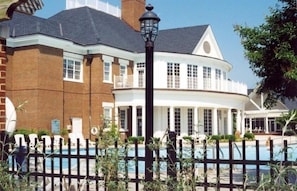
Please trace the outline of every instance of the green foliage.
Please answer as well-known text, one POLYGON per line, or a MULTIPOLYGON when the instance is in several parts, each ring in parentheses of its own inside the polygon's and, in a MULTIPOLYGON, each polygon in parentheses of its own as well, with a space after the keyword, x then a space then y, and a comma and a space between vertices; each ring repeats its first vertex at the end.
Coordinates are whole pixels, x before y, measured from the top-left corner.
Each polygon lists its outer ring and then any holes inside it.
POLYGON ((116 125, 112 125, 109 129, 108 127, 108 131, 103 131, 102 127, 101 130, 99 127, 99 132, 98 136, 99 140, 99 145, 105 147, 109 145, 113 145, 115 141, 119 141, 119 133, 118 129, 116 125))
POLYGON ((221 138, 221 136, 219 135, 212 135, 211 137, 210 135, 210 140, 217 141, 215 140, 220 140, 221 138))
POLYGON ((190 141, 192 141, 194 139, 190 136, 183 136, 183 140, 190 141))
POLYGON ((139 136, 133 137, 135 136, 130 136, 129 138, 128 136, 128 141, 131 145, 132 144, 136 142, 142 144, 144 141, 144 137, 143 136, 139 136))
POLYGON ((35 133, 34 130, 30 129, 24 129, 26 128, 22 129, 24 128, 20 129, 15 129, 17 130, 13 133, 16 134, 24 134, 26 140, 28 140, 28 135, 32 133, 35 133))
POLYGON ((69 133, 68 132, 67 128, 62 128, 64 129, 61 129, 60 134, 61 136, 65 136, 69 133))
POLYGON ((230 141, 235 141, 236 139, 235 135, 212 135, 211 137, 210 135, 210 140, 213 141, 218 141, 216 140, 221 141, 227 141, 232 140, 230 141))
POLYGON ((268 191, 266 190, 273 191, 293 191, 297 190, 296 178, 297 176, 297 171, 295 167, 287 166, 285 166, 280 163, 281 164, 272 165, 271 163, 270 167, 273 171, 273 175, 267 174, 268 175, 262 174, 259 185, 258 186, 256 190, 257 191, 268 191))
POLYGON ((271 15, 265 17, 267 22, 257 27, 252 28, 238 25, 234 26, 234 30, 240 34, 242 44, 245 50, 245 56, 248 58, 250 66, 255 75, 261 78, 260 85, 258 89, 258 93, 262 92, 268 94, 264 104, 267 107, 271 107, 275 104, 277 99, 281 98, 285 98, 293 99, 297 97, 297 28, 296 21, 297 19, 296 0, 279 0, 279 5, 275 8, 270 10, 271 15))
POLYGON ((221 135, 221 139, 226 140, 236 141, 235 140, 235 135, 221 135))
MULTIPOLYGON (((34 184, 28 184, 28 181, 27 176, 29 175, 25 175, 25 177, 21 178, 15 178, 17 177, 12 174, 8 173, 8 165, 6 162, 2 161, 0 161, 0 190, 3 191, 21 190, 24 191, 33 191, 34 189, 34 184)), ((18 172, 15 174, 17 175, 20 173, 18 172)))
POLYGON ((297 110, 295 109, 296 110, 292 110, 287 113, 282 115, 277 119, 277 123, 281 125, 282 126, 282 130, 283 136, 285 132, 287 132, 289 124, 294 123, 296 123, 297 121, 297 110))
POLYGON ((99 174, 103 174, 106 188, 107 187, 106 191, 123 191, 127 190, 125 188, 126 180, 122 179, 119 179, 119 172, 123 172, 125 167, 125 166, 122 162, 124 159, 125 153, 129 151, 127 151, 127 146, 126 144, 121 146, 123 148, 118 148, 110 147, 111 144, 115 146, 115 139, 112 144, 111 142, 113 138, 113 133, 104 135, 106 139, 102 139, 98 142, 97 143, 100 149, 99 150, 99 154, 96 158, 96 170, 99 174))
POLYGON ((37 133, 39 139, 41 139, 41 136, 45 135, 49 135, 50 134, 48 130, 39 130, 37 133))
POLYGON ((255 139, 255 135, 251 132, 247 132, 244 134, 244 138, 247 140, 254 140, 255 139))

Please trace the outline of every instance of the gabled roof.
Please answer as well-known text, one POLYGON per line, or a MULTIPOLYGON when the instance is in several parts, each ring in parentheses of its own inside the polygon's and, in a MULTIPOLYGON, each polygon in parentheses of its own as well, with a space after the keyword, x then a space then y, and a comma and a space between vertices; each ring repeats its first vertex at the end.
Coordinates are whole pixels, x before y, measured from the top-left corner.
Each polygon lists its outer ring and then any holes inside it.
MULTIPOLYGON (((257 110, 265 109, 263 104, 266 97, 266 95, 264 94, 258 94, 256 91, 256 89, 250 89, 249 88, 248 93, 250 100, 250 102, 246 103, 245 108, 246 111, 257 110)), ((278 100, 275 105, 271 108, 268 110, 286 110, 297 109, 297 102, 290 100, 286 99, 284 100, 278 100)))
POLYGON ((297 109, 297 100, 293 100, 285 99, 283 102, 289 110, 297 109))
MULTIPOLYGON (((253 89, 248 89, 248 94, 251 100, 250 102, 246 103, 245 108, 247 110, 257 110, 264 107, 263 104, 264 101, 266 96, 264 95, 261 99, 261 95, 257 93, 257 88, 253 89)), ((290 100, 286 98, 282 100, 278 100, 275 106, 274 106, 270 109, 286 109, 288 110, 297 109, 297 100, 290 100)))
POLYGON ((205 32, 208 26, 209 25, 200 25, 202 26, 197 26, 181 28, 172 29, 164 30, 159 31, 159 34, 155 43, 155 50, 158 51, 162 52, 162 51, 166 52, 179 53, 192 54, 196 46, 205 32))
MULTIPOLYGON (((22 36, 36 34, 41 34, 57 38, 68 40, 80 45, 85 46, 101 44, 133 52, 144 52, 144 43, 139 32, 135 30, 119 18, 97 10, 87 7, 80 7, 80 8, 65 10, 47 19, 44 19, 34 16, 25 15, 20 13, 15 13, 12 20, 8 21, 0 22, 0 25, 10 25, 10 34, 12 38, 22 36)), ((164 30, 160 30, 155 45, 155 51, 176 53, 191 54, 200 40, 209 25, 203 25, 201 26, 197 26, 164 30)))

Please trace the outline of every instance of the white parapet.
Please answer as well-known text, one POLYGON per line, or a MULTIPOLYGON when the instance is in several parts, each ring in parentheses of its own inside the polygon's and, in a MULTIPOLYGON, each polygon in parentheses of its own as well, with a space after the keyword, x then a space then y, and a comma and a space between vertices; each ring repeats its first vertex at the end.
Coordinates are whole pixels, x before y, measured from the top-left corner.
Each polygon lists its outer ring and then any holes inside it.
POLYGON ((121 17, 121 10, 119 7, 112 5, 107 2, 105 2, 98 0, 66 0, 66 10, 71 9, 86 6, 90 7, 94 9, 102 11, 106 13, 117 17, 121 17))

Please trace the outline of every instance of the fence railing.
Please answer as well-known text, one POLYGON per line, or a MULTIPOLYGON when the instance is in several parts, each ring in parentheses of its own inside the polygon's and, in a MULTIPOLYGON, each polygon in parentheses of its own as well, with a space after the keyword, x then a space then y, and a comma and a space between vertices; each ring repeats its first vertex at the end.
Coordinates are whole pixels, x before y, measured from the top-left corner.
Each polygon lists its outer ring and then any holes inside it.
MULTIPOLYGON (((153 86, 157 89, 171 89, 194 90, 199 90, 214 91, 223 92, 236 93, 240 94, 247 95, 247 88, 246 84, 245 84, 238 82, 227 80, 213 80, 209 78, 201 79, 190 77, 183 79, 172 81, 172 77, 168 77, 167 82, 168 83, 157 83, 153 86), (181 80, 186 80, 186 82, 182 82, 181 80)), ((142 77, 137 79, 135 75, 128 75, 126 76, 114 76, 114 89, 140 88, 144 88, 145 83, 142 77)))
MULTIPOLYGON (((289 145, 286 140, 280 145, 274 145, 271 139, 269 146, 260 145, 258 140, 237 142, 236 145, 232 142, 224 143, 216 142, 212 143, 205 141, 202 143, 197 143, 193 140, 186 142, 180 140, 176 141, 175 135, 168 138, 167 144, 161 144, 151 145, 154 152, 154 184, 162 186, 171 191, 181 188, 188 190, 205 189, 203 190, 225 188, 230 190, 237 189, 245 190, 254 189, 260 184, 262 176, 278 177, 279 175, 275 169, 275 165, 280 165, 286 167, 297 167, 296 156, 296 145, 289 145)), ((117 190, 112 186, 121 187, 121 190, 143 190, 147 183, 144 182, 144 164, 146 161, 144 154, 144 145, 136 143, 129 144, 127 141, 123 144, 116 143, 111 146, 101 145, 99 141, 92 142, 87 139, 85 146, 81 146, 80 142, 73 144, 68 139, 68 144, 62 146, 62 141, 57 145, 34 147, 30 148, 29 144, 16 148, 12 148, 8 159, 9 167, 9 172, 16 175, 20 179, 26 179, 31 185, 35 186, 36 190, 64 190, 67 188, 73 187, 79 190, 117 190)), ((284 174, 284 180, 289 183, 296 184, 296 175, 290 174, 284 174)))

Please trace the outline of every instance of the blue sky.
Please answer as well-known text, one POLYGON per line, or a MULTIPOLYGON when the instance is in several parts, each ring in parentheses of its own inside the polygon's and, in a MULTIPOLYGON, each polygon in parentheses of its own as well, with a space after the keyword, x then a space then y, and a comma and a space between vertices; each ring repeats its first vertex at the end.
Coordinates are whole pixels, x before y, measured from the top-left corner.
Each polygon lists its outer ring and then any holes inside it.
MULTIPOLYGON (((183 0, 146 0, 147 4, 151 3, 154 7, 154 12, 161 18, 161 22, 159 24, 160 29, 176 28, 206 24, 210 24, 211 27, 225 60, 232 64, 233 68, 229 74, 229 78, 234 81, 242 82, 248 85, 248 88, 254 88, 258 80, 249 67, 248 61, 244 56, 244 50, 241 45, 239 35, 233 31, 233 26, 236 24, 252 27, 260 25, 265 22, 265 16, 270 14, 269 7, 275 7, 277 0, 183 0)), ((65 9, 65 0, 43 0, 44 4, 43 9, 37 12, 36 16, 47 18, 65 9)), ((120 7, 121 0, 100 0, 120 7)))

